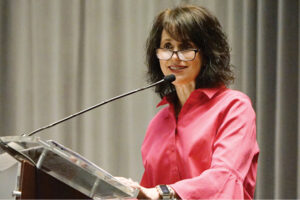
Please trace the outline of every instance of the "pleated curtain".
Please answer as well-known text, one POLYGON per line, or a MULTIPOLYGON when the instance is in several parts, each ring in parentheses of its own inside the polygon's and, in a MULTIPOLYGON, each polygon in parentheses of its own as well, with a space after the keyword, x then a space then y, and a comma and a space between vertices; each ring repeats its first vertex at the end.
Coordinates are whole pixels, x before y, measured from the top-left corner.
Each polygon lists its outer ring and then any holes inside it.
MULTIPOLYGON (((231 61, 237 78, 231 88, 242 91, 250 97, 257 115, 257 137, 261 152, 259 159, 256 193, 256 199, 291 198, 300 198, 300 107, 300 84, 299 21, 300 0, 292 0, 148 0, 0 0, 0 136, 12 136, 30 132, 36 129, 110 98, 136 88, 146 86, 145 43, 154 17, 163 9, 182 4, 191 4, 205 6, 218 17, 228 37, 231 48, 231 61)), ((143 172, 140 149, 148 123, 159 109, 155 106, 160 100, 151 89, 116 101, 38 134, 42 139, 53 139, 78 152, 115 176, 124 176, 139 181, 143 172)))

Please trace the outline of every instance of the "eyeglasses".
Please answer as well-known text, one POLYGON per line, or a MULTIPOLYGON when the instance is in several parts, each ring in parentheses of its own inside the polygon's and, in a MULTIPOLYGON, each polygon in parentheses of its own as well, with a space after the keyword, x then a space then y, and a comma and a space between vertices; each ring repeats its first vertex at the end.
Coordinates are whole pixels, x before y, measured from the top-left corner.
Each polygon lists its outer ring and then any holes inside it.
POLYGON ((156 51, 156 55, 158 59, 163 60, 168 60, 172 57, 174 53, 176 53, 178 58, 183 61, 190 61, 194 60, 197 52, 201 50, 199 49, 192 49, 184 50, 174 51, 170 49, 164 48, 158 48, 156 51))

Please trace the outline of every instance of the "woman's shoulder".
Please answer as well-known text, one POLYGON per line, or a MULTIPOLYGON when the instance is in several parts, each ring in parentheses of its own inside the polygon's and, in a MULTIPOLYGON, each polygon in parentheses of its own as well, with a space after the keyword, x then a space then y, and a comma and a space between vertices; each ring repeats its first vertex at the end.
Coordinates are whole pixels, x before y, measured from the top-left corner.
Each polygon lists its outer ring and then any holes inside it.
POLYGON ((250 97, 246 94, 240 91, 228 88, 227 88, 224 90, 218 95, 221 100, 225 101, 225 100, 230 102, 233 101, 240 101, 246 103, 250 103, 252 106, 252 103, 250 97))
POLYGON ((252 102, 249 96, 246 94, 240 91, 228 88, 226 88, 220 92, 215 97, 211 99, 211 105, 216 108, 218 108, 219 112, 224 114, 230 112, 247 112, 248 114, 252 113, 251 114, 255 115, 255 110, 253 106, 252 102))
POLYGON ((218 105, 220 105, 221 112, 225 115, 227 114, 225 113, 240 113, 241 117, 245 113, 248 117, 253 116, 255 117, 255 110, 253 107, 252 101, 248 95, 240 91, 232 89, 227 89, 218 95, 218 96, 216 100, 218 105))

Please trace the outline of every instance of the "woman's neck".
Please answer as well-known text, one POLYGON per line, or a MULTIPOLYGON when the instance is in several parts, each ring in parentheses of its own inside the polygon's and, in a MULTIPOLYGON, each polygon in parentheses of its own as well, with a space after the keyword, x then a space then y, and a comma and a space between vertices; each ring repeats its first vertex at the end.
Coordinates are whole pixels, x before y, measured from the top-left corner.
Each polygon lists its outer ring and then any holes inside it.
POLYGON ((195 82, 192 82, 187 84, 175 86, 180 106, 180 108, 184 105, 187 100, 192 92, 195 90, 195 82))

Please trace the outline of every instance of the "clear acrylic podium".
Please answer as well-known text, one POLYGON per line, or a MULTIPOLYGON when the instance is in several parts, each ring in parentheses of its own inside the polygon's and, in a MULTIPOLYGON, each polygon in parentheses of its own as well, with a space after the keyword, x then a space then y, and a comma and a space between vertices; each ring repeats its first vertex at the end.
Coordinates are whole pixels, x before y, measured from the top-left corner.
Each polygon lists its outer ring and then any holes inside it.
POLYGON ((46 199, 53 198, 60 199, 64 198, 73 199, 112 199, 135 198, 139 191, 123 184, 107 172, 78 154, 54 141, 49 140, 45 141, 37 137, 30 137, 16 136, 14 137, 0 137, 0 155, 8 154, 21 163, 20 171, 17 182, 18 184, 15 193, 16 198, 19 199, 31 198, 29 199, 40 198, 46 199))

